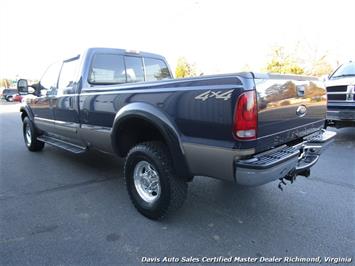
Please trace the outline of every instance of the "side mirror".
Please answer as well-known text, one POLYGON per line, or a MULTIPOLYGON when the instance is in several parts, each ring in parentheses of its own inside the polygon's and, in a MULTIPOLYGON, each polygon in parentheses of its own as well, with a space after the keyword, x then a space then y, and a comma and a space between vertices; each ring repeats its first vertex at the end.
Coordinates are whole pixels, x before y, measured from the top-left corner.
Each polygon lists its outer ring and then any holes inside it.
POLYGON ((26 94, 30 93, 28 91, 28 83, 26 79, 19 79, 17 83, 17 90, 20 95, 26 94))

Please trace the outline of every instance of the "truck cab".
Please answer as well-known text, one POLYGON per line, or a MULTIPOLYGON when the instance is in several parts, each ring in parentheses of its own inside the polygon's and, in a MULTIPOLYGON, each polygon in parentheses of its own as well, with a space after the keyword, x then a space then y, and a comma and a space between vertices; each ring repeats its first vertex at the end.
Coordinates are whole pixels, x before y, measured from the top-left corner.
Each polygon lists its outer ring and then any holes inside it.
POLYGON ((29 98, 27 102, 27 107, 31 110, 36 127, 47 134, 59 139, 82 146, 87 146, 87 142, 94 144, 99 148, 103 146, 105 148, 110 147, 110 144, 97 141, 96 136, 92 137, 88 131, 84 138, 80 136, 79 128, 84 124, 103 124, 107 119, 106 113, 101 109, 99 105, 104 109, 107 102, 97 101, 93 100, 85 94, 94 91, 99 87, 107 87, 151 81, 164 80, 172 78, 172 74, 164 57, 156 54, 139 52, 139 51, 119 49, 97 48, 91 48, 80 54, 51 64, 46 70, 39 83, 33 86, 35 88, 34 97, 29 98))
POLYGON ((350 61, 338 67, 329 77, 325 84, 326 84, 327 93, 328 101, 327 119, 326 124, 328 126, 333 126, 339 128, 344 127, 355 126, 355 62, 350 61))

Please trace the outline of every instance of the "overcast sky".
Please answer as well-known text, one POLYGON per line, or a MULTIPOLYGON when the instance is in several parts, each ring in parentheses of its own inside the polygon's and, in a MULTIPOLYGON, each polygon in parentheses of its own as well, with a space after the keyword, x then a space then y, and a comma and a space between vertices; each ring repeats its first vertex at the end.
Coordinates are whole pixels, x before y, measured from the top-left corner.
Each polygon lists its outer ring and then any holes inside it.
POLYGON ((284 45, 291 51, 297 47, 302 47, 297 51, 304 58, 310 55, 328 53, 332 64, 355 58, 355 0, 320 1, 300 0, 295 1, 269 0, 228 1, 218 0, 211 1, 203 0, 158 0, 140 1, 136 0, 122 1, 79 1, 67 0, 37 1, 6 0, 1 2, 0 23, 0 78, 9 78, 20 77, 38 79, 49 64, 63 57, 68 57, 76 54, 86 47, 113 47, 153 52, 164 55, 174 68, 178 57, 183 56, 196 65, 201 72, 208 73, 236 72, 248 66, 257 71, 264 66, 273 46, 284 45))

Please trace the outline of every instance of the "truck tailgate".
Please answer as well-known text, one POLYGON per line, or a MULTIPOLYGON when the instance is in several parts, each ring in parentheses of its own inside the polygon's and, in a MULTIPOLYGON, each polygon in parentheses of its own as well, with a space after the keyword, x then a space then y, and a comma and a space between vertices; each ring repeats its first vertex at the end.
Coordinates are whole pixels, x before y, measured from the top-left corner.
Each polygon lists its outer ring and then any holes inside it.
POLYGON ((258 116, 257 151, 262 151, 299 139, 316 131, 323 127, 326 113, 326 91, 322 84, 316 78, 300 76, 271 74, 255 76, 255 81, 258 105, 258 116))

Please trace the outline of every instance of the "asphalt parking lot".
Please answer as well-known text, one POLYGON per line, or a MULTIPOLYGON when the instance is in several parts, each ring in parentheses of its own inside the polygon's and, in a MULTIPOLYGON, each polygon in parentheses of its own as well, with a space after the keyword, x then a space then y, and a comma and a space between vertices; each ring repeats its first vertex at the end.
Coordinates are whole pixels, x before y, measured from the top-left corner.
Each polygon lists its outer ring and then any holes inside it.
POLYGON ((215 256, 268 257, 278 256, 321 257, 354 257, 355 235, 354 225, 355 219, 355 128, 335 130, 338 134, 334 144, 325 152, 308 179, 299 177, 294 184, 286 186, 283 192, 277 188, 277 182, 254 188, 238 187, 232 184, 198 176, 189 186, 188 198, 181 210, 159 222, 146 219, 132 207, 125 189, 122 170, 123 160, 93 151, 77 156, 47 145, 41 153, 31 153, 25 148, 21 131, 21 122, 16 104, 0 105, 0 177, 0 265, 138 265, 144 257, 211 257, 215 256))

